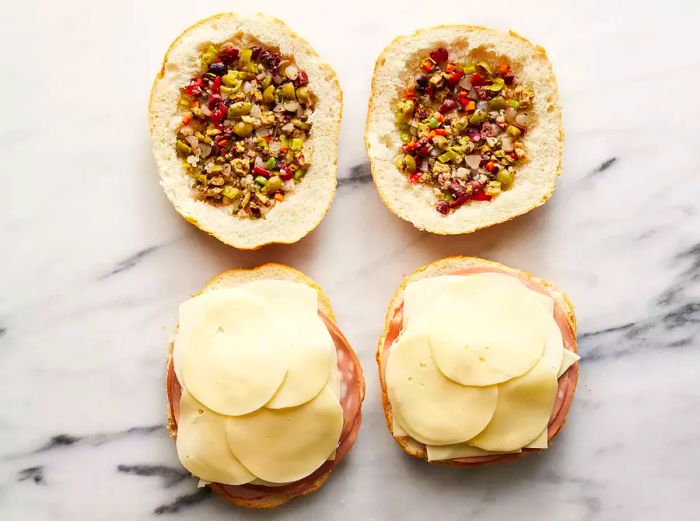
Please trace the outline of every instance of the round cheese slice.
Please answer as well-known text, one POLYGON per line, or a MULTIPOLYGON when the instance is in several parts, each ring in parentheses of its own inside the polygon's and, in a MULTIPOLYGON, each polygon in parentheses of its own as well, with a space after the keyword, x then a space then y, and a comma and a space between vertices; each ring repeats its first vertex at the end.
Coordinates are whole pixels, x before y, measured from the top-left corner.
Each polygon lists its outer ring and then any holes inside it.
POLYGON ((499 385, 499 394, 497 407, 490 423, 479 435, 469 441, 470 445, 489 451, 508 451, 517 450, 537 440, 546 428, 552 413, 558 387, 557 376, 563 355, 563 347, 561 331, 552 317, 547 328, 548 333, 544 353, 539 362, 526 374, 499 385))
POLYGON ((392 409, 399 423, 411 437, 423 443, 434 445, 444 445, 457 443, 468 440, 483 430, 492 418, 498 399, 498 391, 496 386, 484 387, 466 387, 447 378, 439 371, 432 358, 426 335, 406 333, 400 337, 390 350, 386 370, 386 381, 388 394, 392 409))
POLYGON ((328 387, 324 387, 320 394, 310 401, 298 407, 282 409, 273 409, 263 408, 247 415, 227 418, 226 433, 229 446, 245 467, 262 480, 277 483, 293 482, 307 476, 323 464, 337 447, 343 424, 343 411, 335 392, 328 387))
POLYGON ((183 466, 192 474, 206 481, 232 485, 239 485, 255 481, 255 476, 248 471, 232 453, 226 440, 226 433, 225 429, 226 417, 213 412, 194 399, 190 393, 183 389, 180 404, 176 445, 178 456, 183 466))
POLYGON ((513 278, 496 274, 480 274, 466 277, 442 296, 427 321, 430 347, 437 366, 444 375, 458 383, 469 386, 487 386, 501 383, 526 373, 539 361, 544 349, 546 323, 552 321, 552 300, 547 310, 546 297, 530 290, 513 278))
POLYGON ((218 302, 210 307, 190 338, 191 345, 186 346, 181 356, 182 383, 195 398, 216 412, 226 415, 241 415, 249 413, 265 405, 279 389, 284 379, 288 364, 287 354, 284 349, 283 333, 277 328, 266 329, 265 325, 274 320, 274 313, 258 300, 243 293, 230 293, 225 301, 218 302))
POLYGON ((280 408, 297 406, 312 399, 322 390, 329 378, 329 368, 334 348, 333 341, 324 324, 318 315, 318 295, 316 290, 308 285, 282 280, 267 279, 254 281, 241 285, 239 289, 253 294, 264 301, 266 306, 275 314, 273 326, 282 332, 281 338, 283 342, 281 349, 288 353, 288 365, 285 378, 281 386, 265 407, 272 408, 280 408))

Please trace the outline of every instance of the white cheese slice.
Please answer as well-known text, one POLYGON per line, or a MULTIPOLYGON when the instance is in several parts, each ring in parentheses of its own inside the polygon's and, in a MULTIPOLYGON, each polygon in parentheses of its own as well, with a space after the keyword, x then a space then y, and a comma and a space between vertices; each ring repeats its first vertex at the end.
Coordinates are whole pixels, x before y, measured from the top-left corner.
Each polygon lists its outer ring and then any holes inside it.
POLYGON ((552 318, 547 327, 548 333, 544 353, 537 365, 524 375, 498 385, 499 398, 496 410, 490 423, 479 435, 469 441, 469 444, 486 450, 499 451, 507 451, 520 449, 536 439, 547 426, 551 415, 558 387, 557 373, 561 363, 563 352, 561 332, 552 318))
POLYGON ((229 291, 226 299, 211 305, 190 338, 191 345, 184 347, 181 357, 182 383, 197 399, 211 409, 221 414, 240 415, 254 411, 267 403, 282 385, 288 366, 288 351, 284 349, 283 332, 276 328, 263 328, 264 324, 274 320, 274 316, 260 299, 251 297, 234 289, 229 291))
POLYGON ((524 447, 526 448, 535 448, 544 449, 548 448, 548 427, 545 427, 541 433, 531 442, 524 447))
POLYGON ((543 354, 546 323, 552 321, 552 299, 534 292, 512 277, 490 273, 485 273, 462 278, 453 284, 449 292, 445 292, 436 305, 428 324, 431 351, 438 367, 447 377, 463 385, 474 386, 494 385, 524 374, 536 364, 543 354))
POLYGON ((451 444, 466 441, 483 430, 493 416, 498 398, 498 391, 496 387, 469 387, 463 386, 447 378, 439 371, 432 358, 425 334, 406 334, 402 335, 390 349, 386 370, 386 383, 393 414, 397 416, 397 420, 413 438, 423 443, 435 445, 451 444))
POLYGON ((309 402, 297 407, 281 409, 262 408, 252 413, 243 416, 229 417, 226 423, 226 431, 229 447, 244 466, 260 479, 275 483, 282 483, 296 481, 309 475, 326 461, 331 453, 336 449, 343 425, 343 410, 335 393, 328 387, 324 387, 321 393, 309 402))
POLYGON ((560 377, 575 363, 580 360, 580 356, 574 352, 568 349, 564 349, 561 364, 558 373, 558 377, 560 377))
POLYGON ((522 452, 521 450, 505 451, 489 451, 474 447, 465 442, 463 443, 441 446, 426 445, 428 461, 434 461, 470 457, 478 457, 518 453, 522 452))
POLYGON ((207 482, 215 482, 231 485, 238 485, 248 483, 254 480, 255 476, 248 471, 233 454, 227 442, 225 429, 226 417, 213 412, 194 399, 187 390, 183 389, 180 404, 180 409, 176 442, 177 454, 183 466, 194 475, 207 482))

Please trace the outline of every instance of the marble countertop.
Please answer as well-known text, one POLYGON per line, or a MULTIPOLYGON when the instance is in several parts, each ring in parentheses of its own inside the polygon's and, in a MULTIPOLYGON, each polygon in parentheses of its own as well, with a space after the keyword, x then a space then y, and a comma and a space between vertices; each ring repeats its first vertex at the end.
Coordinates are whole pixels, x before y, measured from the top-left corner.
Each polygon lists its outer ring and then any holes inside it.
POLYGON ((283 19, 311 42, 338 73, 345 98, 336 199, 321 226, 298 244, 239 253, 190 226, 175 213, 158 185, 147 129, 146 106, 150 85, 168 43, 192 21, 223 10, 258 11, 256 2, 118 2, 11 0, 4 3, 0 34, 3 112, 0 142, 4 186, 0 191, 2 246, 0 278, 0 519, 13 520, 274 519, 423 520, 427 518, 536 521, 697 519, 700 500, 700 162, 698 158, 700 58, 697 36, 698 2, 442 2, 438 5, 403 1, 398 8, 376 2, 265 2, 265 11, 283 19), (269 513, 235 510, 201 488, 181 469, 165 428, 164 359, 178 304, 223 269, 254 266, 267 261, 288 263, 315 278, 330 295, 340 324, 362 360, 368 384, 363 427, 355 449, 321 491, 269 513), (510 264, 554 281, 568 292, 576 307, 580 326, 581 380, 567 427, 551 451, 511 464, 475 470, 450 469, 411 460, 394 444, 386 428, 380 404, 374 352, 387 303, 402 277, 425 263, 454 254, 476 255, 510 264), (558 77, 566 133, 564 169, 555 195, 545 206, 511 222, 467 236, 440 237, 418 232, 385 209, 371 185, 363 143, 363 128, 373 60, 394 35, 450 21, 514 29, 547 49, 558 77))

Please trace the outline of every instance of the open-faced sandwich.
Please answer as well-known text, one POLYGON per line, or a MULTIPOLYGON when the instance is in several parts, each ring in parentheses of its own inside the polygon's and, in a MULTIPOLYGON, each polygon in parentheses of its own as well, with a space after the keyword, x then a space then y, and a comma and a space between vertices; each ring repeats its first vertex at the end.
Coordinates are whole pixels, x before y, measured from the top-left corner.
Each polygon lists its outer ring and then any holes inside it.
POLYGON ((252 270, 230 270, 212 279, 204 290, 180 306, 178 327, 172 343, 167 372, 167 395, 169 403, 169 430, 176 439, 177 454, 183 466, 215 492, 234 504, 250 508, 272 508, 318 489, 354 445, 361 423, 361 406, 364 396, 364 381, 359 361, 336 324, 328 299, 314 282, 298 271, 282 265, 268 264, 252 270))
POLYGON ((507 34, 491 29, 469 26, 441 26, 418 31, 414 35, 398 37, 383 51, 376 62, 366 127, 366 143, 373 178, 380 196, 390 210, 420 229, 439 234, 462 234, 509 220, 543 204, 552 194, 561 169, 563 132, 555 77, 544 50, 512 32, 507 34))
POLYGON ((335 73, 308 44, 279 20, 262 16, 244 17, 229 13, 206 18, 185 30, 170 46, 152 88, 149 107, 149 118, 153 148, 162 186, 177 211, 188 221, 227 244, 242 249, 254 249, 270 243, 292 243, 302 238, 318 225, 330 206, 336 187, 337 148, 342 108, 342 95, 335 73))
POLYGON ((509 461, 547 448, 563 426, 572 403, 578 377, 578 356, 576 352, 576 322, 573 307, 562 292, 546 281, 497 263, 470 257, 451 257, 430 264, 410 275, 392 298, 377 353, 384 408, 389 428, 398 444, 410 455, 430 461, 460 466, 471 466, 509 461))

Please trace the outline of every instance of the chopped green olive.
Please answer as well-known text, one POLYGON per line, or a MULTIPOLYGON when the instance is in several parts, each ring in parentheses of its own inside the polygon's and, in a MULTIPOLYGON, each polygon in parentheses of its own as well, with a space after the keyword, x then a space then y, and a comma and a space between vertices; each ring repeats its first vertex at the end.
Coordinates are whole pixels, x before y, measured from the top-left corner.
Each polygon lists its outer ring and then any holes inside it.
POLYGON ((496 96, 489 101, 489 109, 492 110, 499 110, 506 109, 507 105, 505 99, 501 96, 496 96))
POLYGON ((472 125, 479 125, 484 122, 487 118, 488 114, 484 111, 477 111, 469 117, 469 124, 472 125))
POLYGON ((494 78, 493 77, 493 81, 491 84, 484 87, 485 89, 496 92, 501 91, 504 86, 505 83, 503 78, 498 77, 494 78))
POLYGON ((233 132, 237 135, 241 137, 249 137, 253 130, 252 124, 244 122, 237 122, 233 127, 233 132))
POLYGON ((297 98, 299 101, 306 105, 310 104, 311 103, 311 99, 308 87, 304 86, 299 88, 298 88, 296 92, 297 98))
POLYGON ((501 183, 498 181, 492 181, 487 184, 487 185, 484 191, 486 195, 495 196, 501 193, 501 183))
POLYGON ((182 155, 188 155, 192 153, 192 149, 191 148, 188 144, 183 141, 177 139, 176 144, 176 151, 182 155))
POLYGON ((268 184, 268 179, 262 176, 256 176, 254 180, 255 182, 256 183, 261 186, 266 186, 267 182, 268 184))
POLYGON ((519 128, 513 125, 508 125, 507 129, 506 130, 508 134, 512 136, 518 138, 521 134, 521 132, 519 128))
POLYGON ((517 109, 520 105, 520 103, 518 100, 514 99, 510 99, 509 98, 508 103, 509 106, 517 109))
POLYGON ((493 73, 490 67, 486 62, 482 61, 476 64, 475 68, 476 72, 490 77, 493 73))
POLYGON ((222 78, 222 83, 227 87, 234 89, 232 93, 235 94, 240 88, 242 84, 241 78, 240 80, 236 71, 229 70, 222 78))
POLYGON ((274 158, 270 158, 265 162, 264 167, 265 169, 271 170, 275 168, 276 164, 276 160, 274 158))
POLYGON ((459 157, 457 153, 452 150, 447 150, 447 151, 439 156, 438 155, 438 160, 442 163, 447 163, 458 157, 459 157))
POLYGON ((512 184, 513 180, 513 175, 505 170, 499 170, 496 177, 497 181, 501 183, 502 189, 506 189, 512 184))
POLYGON ((434 129, 438 127, 439 125, 439 121, 435 118, 434 117, 429 120, 428 124, 431 129, 434 129))
POLYGON ((283 84, 281 88, 281 90, 283 97, 289 100, 294 99, 295 99, 295 92, 294 85, 290 82, 286 82, 288 83, 283 84))
POLYGON ((282 188, 283 183, 282 179, 278 176, 274 176, 267 180, 265 187, 265 193, 269 194, 273 194, 282 188))
POLYGON ((240 116, 250 114, 252 107, 252 103, 247 101, 241 101, 232 104, 228 107, 228 111, 227 115, 229 119, 233 119, 240 116))
POLYGON ((263 101, 266 103, 273 103, 275 100, 275 87, 272 85, 268 85, 263 92, 262 97, 263 95, 263 101))
POLYGON ((291 144, 289 148, 294 151, 298 152, 302 150, 303 146, 303 140, 300 138, 294 138, 291 140, 291 144))
POLYGON ((415 103, 411 100, 406 100, 398 104, 396 117, 397 123, 408 123, 412 118, 414 113, 415 107, 415 103))
POLYGON ((235 199, 241 194, 241 190, 240 190, 229 185, 223 187, 223 189, 222 194, 226 197, 230 199, 235 199))
POLYGON ((308 123, 300 120, 301 119, 294 119, 293 121, 292 119, 293 126, 299 129, 304 130, 310 130, 311 126, 312 125, 308 123))
POLYGON ((466 74, 473 74, 476 70, 476 68, 474 64, 468 64, 463 66, 463 72, 466 74))

